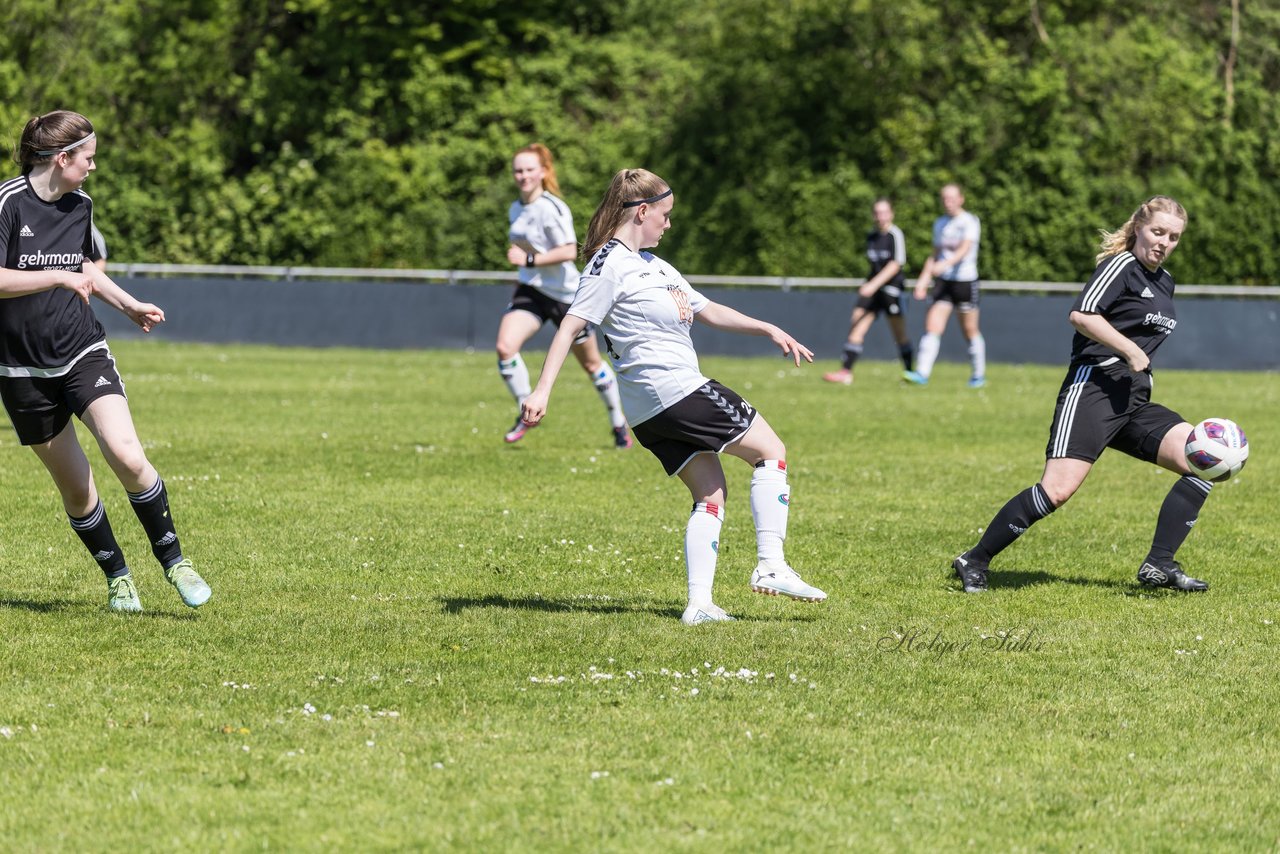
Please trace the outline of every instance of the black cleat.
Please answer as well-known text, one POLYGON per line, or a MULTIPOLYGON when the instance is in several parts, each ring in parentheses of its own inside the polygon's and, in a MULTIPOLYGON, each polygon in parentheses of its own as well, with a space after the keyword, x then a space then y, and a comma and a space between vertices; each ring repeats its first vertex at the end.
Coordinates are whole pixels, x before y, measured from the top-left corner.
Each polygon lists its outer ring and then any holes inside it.
POLYGON ((979 593, 988 590, 988 568, 987 564, 981 564, 966 556, 967 552, 953 560, 952 566, 958 578, 962 581, 964 593, 979 593))
POLYGON ((1175 561, 1171 561, 1168 567, 1160 567, 1148 562, 1143 563, 1137 574, 1138 582, 1148 586, 1169 588, 1186 592, 1204 592, 1209 588, 1206 582, 1190 577, 1183 572, 1180 564, 1175 561))

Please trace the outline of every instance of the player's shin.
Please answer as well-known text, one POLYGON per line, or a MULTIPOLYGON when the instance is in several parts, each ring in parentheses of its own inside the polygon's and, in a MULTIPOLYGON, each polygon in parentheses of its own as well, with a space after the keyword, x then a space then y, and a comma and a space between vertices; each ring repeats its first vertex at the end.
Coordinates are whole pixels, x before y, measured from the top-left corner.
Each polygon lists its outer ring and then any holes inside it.
POLYGON ((608 412, 612 427, 616 429, 622 427, 625 423, 617 385, 616 376, 608 364, 602 362, 599 370, 592 375, 592 382, 608 412))
POLYGON ((162 479, 158 478, 156 482, 151 488, 139 493, 128 493, 129 500, 151 543, 153 553, 163 568, 168 568, 182 560, 182 553, 168 501, 167 492, 162 479))
POLYGON ((991 521, 976 546, 965 554, 983 566, 1019 538, 1030 526, 1052 513, 1056 508, 1042 487, 1038 483, 1011 498, 991 521))
POLYGON ((519 406, 531 392, 530 380, 527 366, 518 352, 511 360, 498 359, 498 369, 510 393, 519 406))
POLYGON ((68 516, 72 528, 105 574, 108 579, 126 575, 128 570, 119 545, 115 537, 103 505, 100 500, 97 505, 88 515, 79 518, 68 516))
POLYGON ((763 460, 755 465, 750 488, 750 502, 754 524, 756 529, 758 560, 785 562, 783 545, 786 537, 790 495, 786 472, 786 463, 782 460, 763 460))
POLYGON ((1171 561, 1197 521, 1198 515, 1214 484, 1191 475, 1184 475, 1173 485, 1161 506, 1158 517, 1153 541, 1147 561, 1157 566, 1167 566, 1171 561))
POLYGON ((688 600, 690 605, 709 605, 712 600, 712 591, 718 555, 719 539, 725 510, 719 505, 706 502, 697 502, 693 506, 686 530, 685 541, 685 554, 688 577, 688 600))

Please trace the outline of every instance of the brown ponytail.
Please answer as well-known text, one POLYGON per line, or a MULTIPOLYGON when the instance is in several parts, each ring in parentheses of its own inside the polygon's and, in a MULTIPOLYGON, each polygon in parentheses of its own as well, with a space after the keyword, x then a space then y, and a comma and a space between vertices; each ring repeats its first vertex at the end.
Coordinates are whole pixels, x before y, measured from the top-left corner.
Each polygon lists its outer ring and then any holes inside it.
POLYGON ((580 256, 584 261, 590 259, 614 234, 625 221, 628 214, 624 204, 654 197, 670 190, 669 185, 660 177, 644 169, 625 169, 616 173, 591 219, 580 256))

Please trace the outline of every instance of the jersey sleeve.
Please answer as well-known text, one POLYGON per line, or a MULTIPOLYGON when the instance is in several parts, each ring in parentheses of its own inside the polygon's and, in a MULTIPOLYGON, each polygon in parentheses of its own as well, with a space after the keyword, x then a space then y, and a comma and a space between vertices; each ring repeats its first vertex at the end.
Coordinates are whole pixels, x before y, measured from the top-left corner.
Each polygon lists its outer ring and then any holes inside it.
POLYGON ((1096 268, 1090 279, 1072 305, 1072 311, 1103 314, 1125 291, 1126 272, 1135 261, 1134 256, 1126 251, 1117 255, 1104 259, 1096 268))
POLYGON ((617 299, 617 288, 613 286, 612 278, 604 275, 581 275, 572 303, 567 310, 568 313, 586 320, 591 324, 599 325, 613 307, 617 299))
POLYGON ((577 240, 574 231, 572 215, 565 204, 563 211, 557 210, 554 205, 547 205, 544 214, 543 230, 549 249, 568 244, 576 244, 577 240))
POLYGON ((99 229, 91 221, 90 226, 90 236, 89 245, 85 253, 86 257, 92 261, 104 260, 108 257, 108 253, 105 239, 99 229))
POLYGON ((977 216, 971 215, 965 218, 962 230, 963 239, 969 240, 974 247, 980 242, 981 228, 981 223, 977 216))
POLYGON ((894 248, 893 260, 897 262, 901 268, 905 270, 906 264, 906 253, 904 236, 901 230, 896 225, 890 227, 890 234, 892 235, 894 248))

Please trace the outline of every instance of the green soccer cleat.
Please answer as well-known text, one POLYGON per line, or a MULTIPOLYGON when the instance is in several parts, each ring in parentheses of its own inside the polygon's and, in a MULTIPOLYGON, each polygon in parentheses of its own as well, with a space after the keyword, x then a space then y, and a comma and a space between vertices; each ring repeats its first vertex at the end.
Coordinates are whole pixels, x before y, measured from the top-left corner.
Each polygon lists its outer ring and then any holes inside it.
POLYGON ((137 591, 130 574, 127 573, 121 576, 107 579, 108 585, 108 607, 113 611, 124 613, 138 613, 143 611, 137 591))
POLYGON ((184 603, 189 607, 197 608, 207 602, 211 595, 211 588, 194 569, 191 561, 184 557, 181 561, 164 570, 166 578, 177 590, 184 603))

